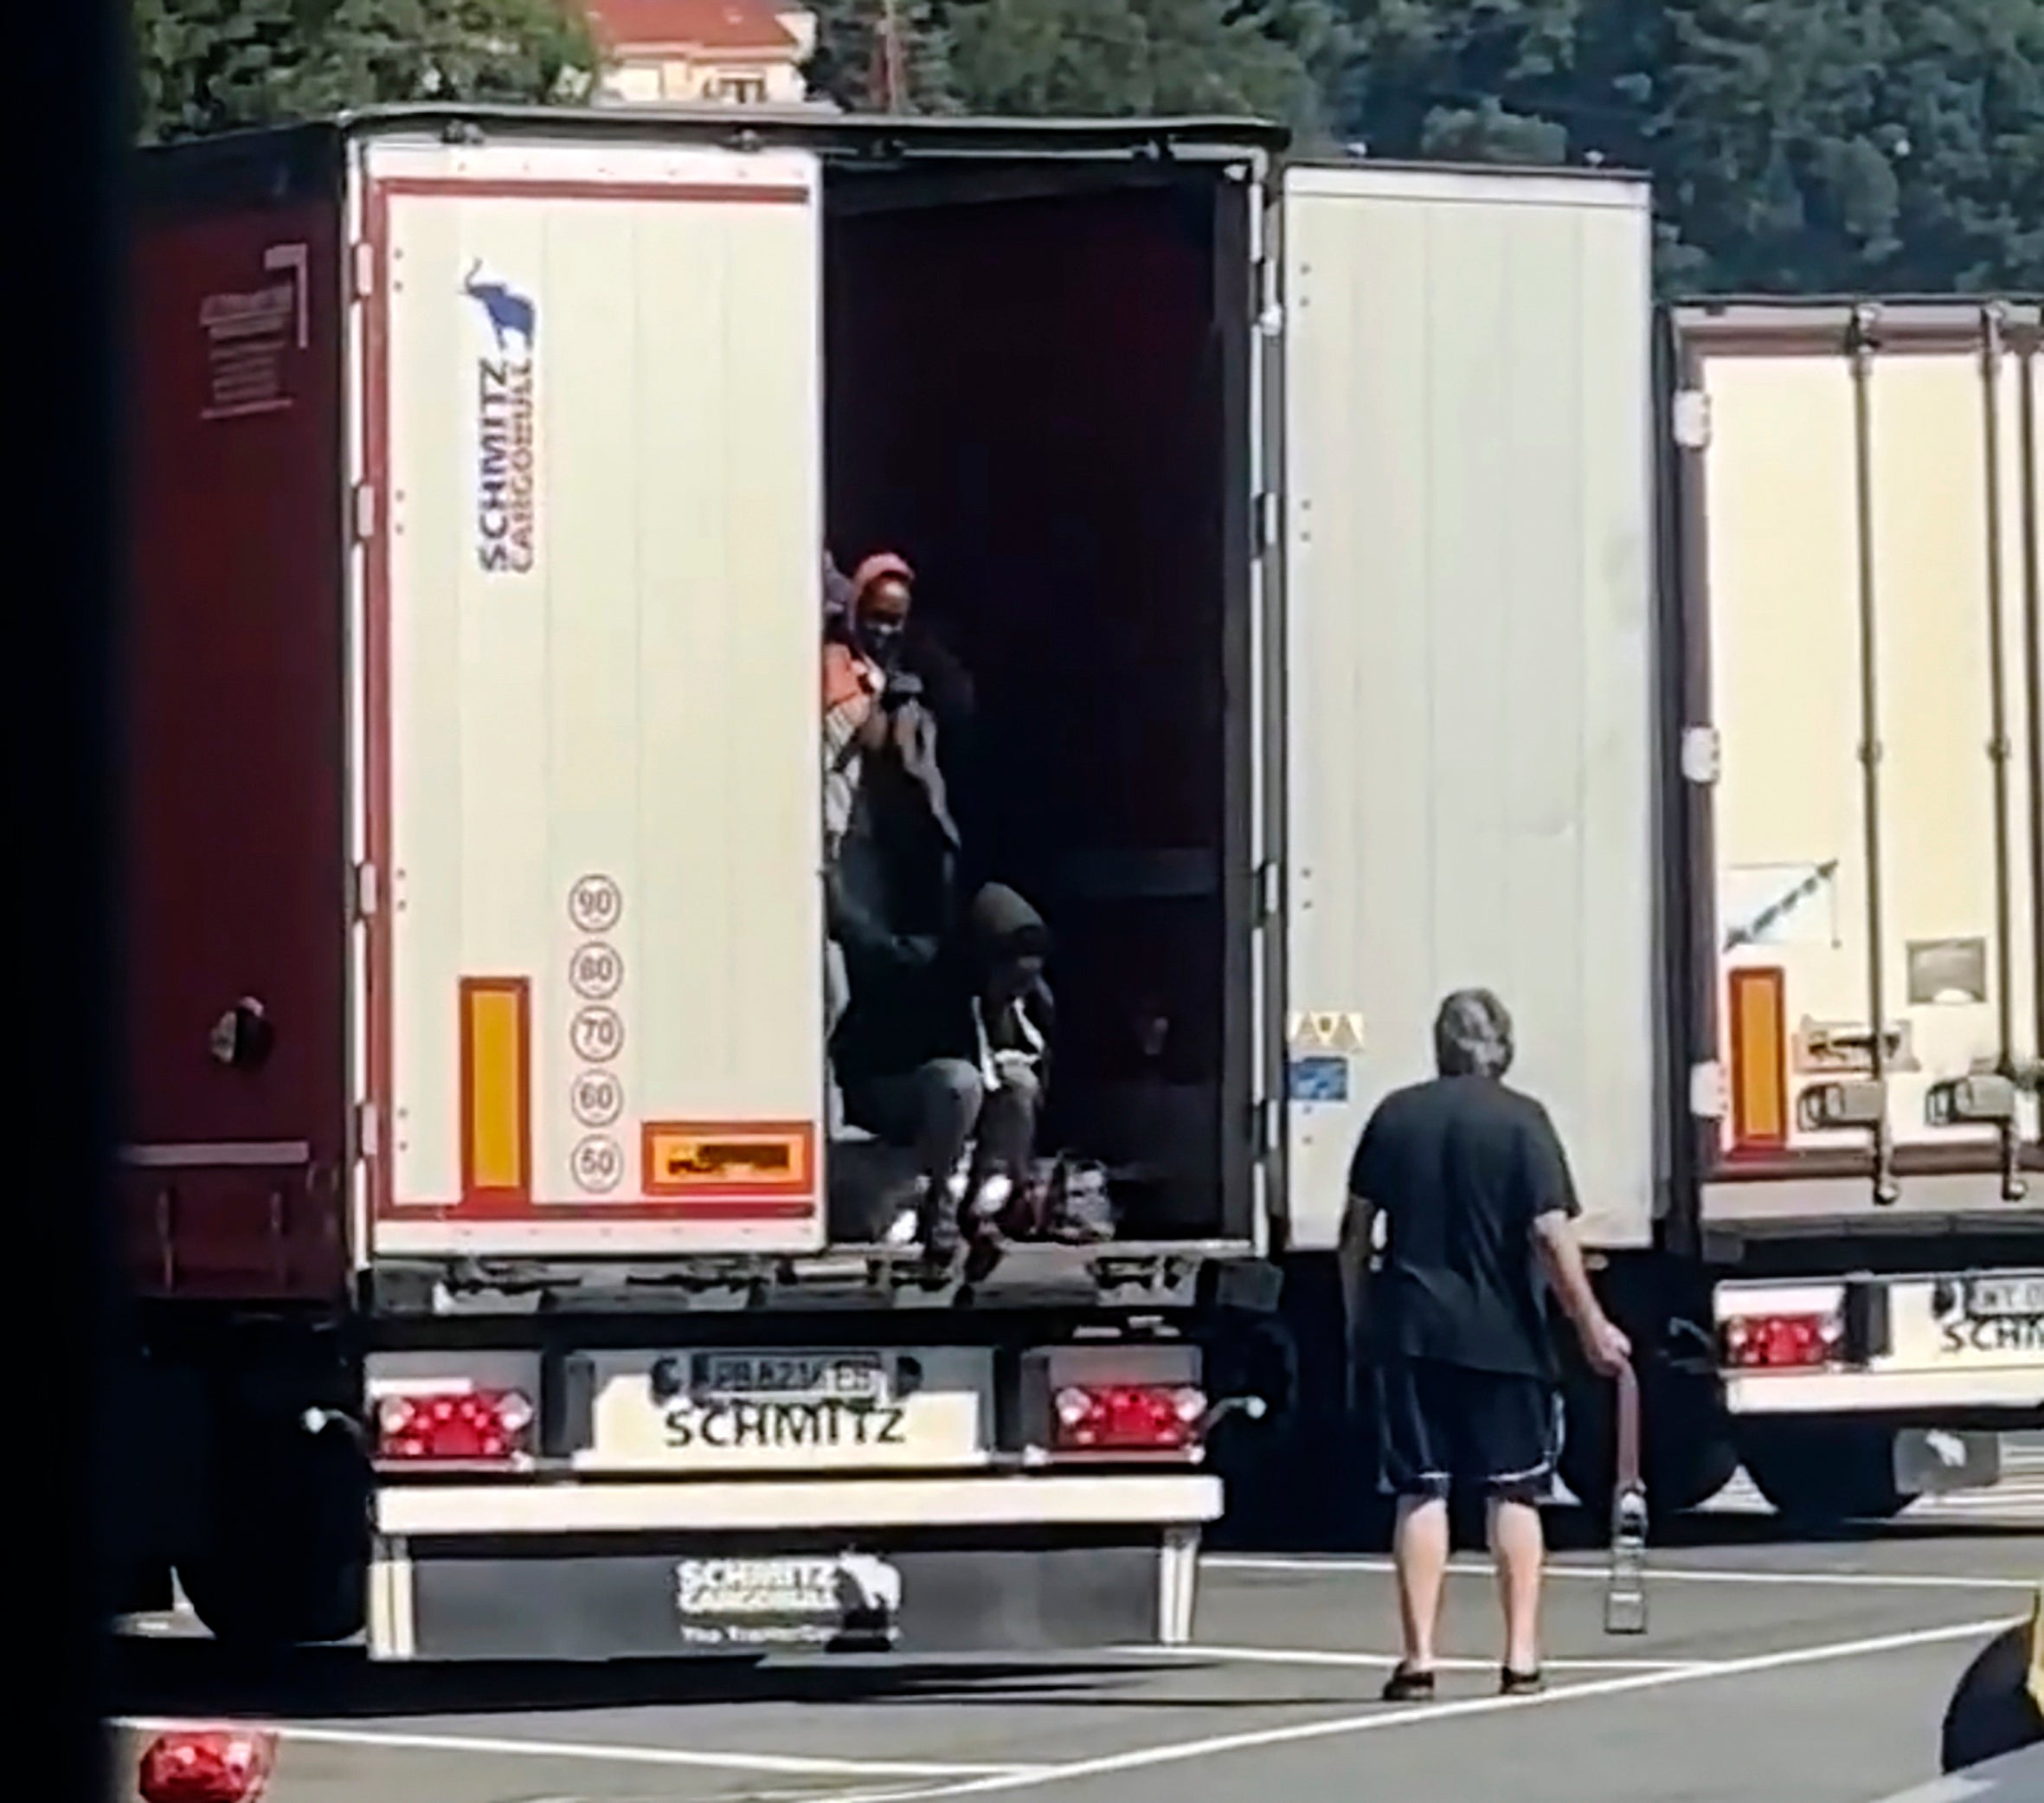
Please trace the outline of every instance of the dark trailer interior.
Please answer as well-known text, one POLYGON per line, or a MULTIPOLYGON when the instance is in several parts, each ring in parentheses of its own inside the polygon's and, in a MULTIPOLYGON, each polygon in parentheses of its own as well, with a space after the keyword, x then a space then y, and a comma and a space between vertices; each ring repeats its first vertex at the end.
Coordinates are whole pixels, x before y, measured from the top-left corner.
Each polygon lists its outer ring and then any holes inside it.
POLYGON ((961 838, 962 893, 983 879, 1011 883, 1046 915, 1058 1018, 1055 1078, 1038 1149, 1102 1160, 1114 1176, 1122 1241, 1247 1240, 1253 1215, 1250 500, 1251 186, 1246 179, 1262 133, 1240 126, 993 127, 934 123, 826 140, 826 505, 830 544, 845 570, 874 550, 899 551, 916 570, 916 619, 969 673, 975 695, 971 730, 946 758, 961 838))

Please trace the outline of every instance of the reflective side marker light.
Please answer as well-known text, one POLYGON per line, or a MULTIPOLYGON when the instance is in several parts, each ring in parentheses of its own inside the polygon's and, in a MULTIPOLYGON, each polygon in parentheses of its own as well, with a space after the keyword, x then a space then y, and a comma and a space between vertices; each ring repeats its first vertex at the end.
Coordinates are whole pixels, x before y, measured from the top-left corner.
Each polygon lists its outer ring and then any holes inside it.
POLYGON ((460 984, 460 1027, 462 1192, 465 1198, 490 1195, 529 1201, 530 1191, 530 982, 524 978, 466 978, 460 984))
POLYGON ((254 1803, 266 1787, 274 1763, 275 1737, 273 1733, 235 1728, 168 1731, 157 1736, 145 1750, 138 1769, 138 1790, 144 1803, 254 1803))
POLYGON ((1780 1149, 1787 1144, 1789 1123, 1786 1076, 1785 977, 1781 969, 1771 967, 1745 967, 1734 969, 1728 976, 1732 1117, 1733 1146, 1739 1149, 1780 1149))

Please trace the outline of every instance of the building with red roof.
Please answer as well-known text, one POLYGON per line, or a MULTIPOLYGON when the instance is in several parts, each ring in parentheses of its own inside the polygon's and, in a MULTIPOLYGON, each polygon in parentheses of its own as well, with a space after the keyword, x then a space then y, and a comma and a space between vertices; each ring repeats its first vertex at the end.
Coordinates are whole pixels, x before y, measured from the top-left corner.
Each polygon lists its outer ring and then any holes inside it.
POLYGON ((802 105, 808 98, 803 67, 814 50, 816 27, 814 14, 777 0, 586 0, 591 23, 607 61, 600 91, 611 102, 670 105, 709 102, 781 106, 802 105))

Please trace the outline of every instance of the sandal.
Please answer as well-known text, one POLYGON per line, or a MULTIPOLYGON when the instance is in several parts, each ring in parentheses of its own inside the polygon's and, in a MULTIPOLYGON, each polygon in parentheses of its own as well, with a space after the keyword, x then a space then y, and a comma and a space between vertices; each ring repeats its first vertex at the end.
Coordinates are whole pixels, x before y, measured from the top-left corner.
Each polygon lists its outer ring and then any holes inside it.
POLYGON ((1430 1670, 1419 1670, 1400 1664, 1385 1682, 1380 1695, 1384 1702, 1392 1703, 1430 1701, 1435 1698, 1437 1684, 1435 1672, 1430 1670))
POLYGON ((1501 1668, 1500 1695, 1506 1697, 1537 1695, 1544 1690, 1544 1675, 1538 1666, 1527 1671, 1516 1671, 1507 1665, 1501 1668))

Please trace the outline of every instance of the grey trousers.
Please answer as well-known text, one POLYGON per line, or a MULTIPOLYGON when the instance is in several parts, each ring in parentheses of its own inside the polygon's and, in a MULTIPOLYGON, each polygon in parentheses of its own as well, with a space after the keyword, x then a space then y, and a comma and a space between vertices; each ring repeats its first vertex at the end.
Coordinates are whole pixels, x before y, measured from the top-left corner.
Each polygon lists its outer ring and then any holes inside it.
POLYGON ((844 1094, 848 1120, 888 1143, 916 1148, 922 1171, 939 1191, 971 1144, 974 1148, 973 1187, 995 1173, 1019 1178, 1032 1156, 1041 1092, 1035 1079, 1026 1073, 989 1087, 976 1066, 964 1059, 941 1059, 930 1061, 913 1072, 869 1079, 849 1086, 844 1094))

